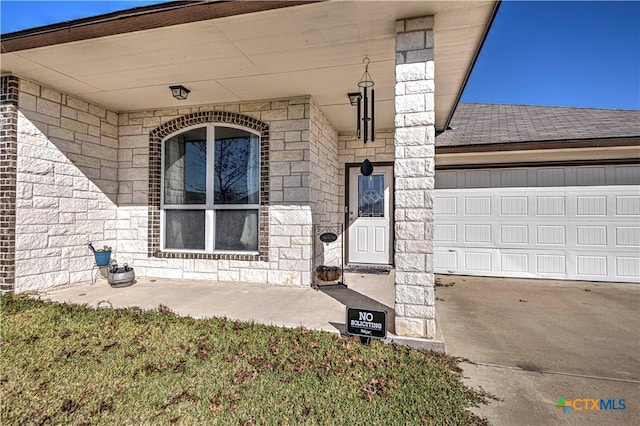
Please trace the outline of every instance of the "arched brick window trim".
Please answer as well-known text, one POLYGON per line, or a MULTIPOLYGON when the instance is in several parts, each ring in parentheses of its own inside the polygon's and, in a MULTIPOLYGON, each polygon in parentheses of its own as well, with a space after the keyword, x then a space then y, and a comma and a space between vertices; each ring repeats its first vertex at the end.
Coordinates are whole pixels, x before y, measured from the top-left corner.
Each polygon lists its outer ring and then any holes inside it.
POLYGON ((190 114, 176 118, 163 124, 150 132, 149 151, 148 248, 149 257, 196 259, 218 259, 256 261, 268 261, 269 225, 268 209, 269 205, 269 128, 268 124, 249 116, 232 112, 220 111, 204 111, 190 114), (160 205, 162 184, 161 179, 162 160, 161 155, 161 143, 162 139, 174 133, 191 126, 210 123, 215 124, 232 124, 256 131, 260 133, 260 190, 259 255, 233 254, 187 253, 162 252, 160 245, 160 205))

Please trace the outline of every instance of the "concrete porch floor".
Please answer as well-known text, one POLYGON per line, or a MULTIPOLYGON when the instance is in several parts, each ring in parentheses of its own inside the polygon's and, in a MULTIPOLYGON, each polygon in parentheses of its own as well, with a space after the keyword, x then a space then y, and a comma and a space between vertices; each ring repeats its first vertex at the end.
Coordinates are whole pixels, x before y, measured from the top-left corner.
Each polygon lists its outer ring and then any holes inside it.
POLYGON ((345 327, 346 307, 360 307, 387 311, 388 341, 444 351, 444 343, 440 337, 433 340, 404 338, 394 335, 394 270, 387 275, 345 273, 346 286, 323 286, 316 290, 309 287, 294 287, 232 282, 137 278, 132 286, 121 288, 112 288, 104 278, 99 278, 95 284, 86 283, 57 287, 41 293, 43 298, 63 302, 120 308, 136 306, 145 309, 153 309, 163 304, 177 314, 196 318, 217 317, 288 327, 304 327, 308 329, 344 333, 345 327))

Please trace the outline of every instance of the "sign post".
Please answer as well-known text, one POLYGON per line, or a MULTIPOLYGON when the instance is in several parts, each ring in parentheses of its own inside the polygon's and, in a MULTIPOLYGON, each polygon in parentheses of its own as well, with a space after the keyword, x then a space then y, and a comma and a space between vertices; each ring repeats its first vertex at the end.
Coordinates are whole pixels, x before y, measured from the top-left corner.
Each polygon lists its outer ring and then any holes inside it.
POLYGON ((386 325, 386 311, 376 310, 364 308, 346 307, 346 333, 349 335, 360 336, 361 341, 366 344, 370 341, 370 338, 377 338, 382 339, 386 338, 386 334, 387 330, 386 325))

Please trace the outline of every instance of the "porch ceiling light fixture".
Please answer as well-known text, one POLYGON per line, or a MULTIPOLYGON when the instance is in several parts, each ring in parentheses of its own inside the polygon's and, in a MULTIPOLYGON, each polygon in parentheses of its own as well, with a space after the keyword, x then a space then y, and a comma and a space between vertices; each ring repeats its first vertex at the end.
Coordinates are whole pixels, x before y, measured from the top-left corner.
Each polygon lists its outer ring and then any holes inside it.
POLYGON ((375 142, 375 92, 373 88, 375 84, 368 71, 370 60, 367 56, 362 60, 365 65, 365 70, 358 84, 358 92, 347 93, 352 106, 357 106, 357 137, 359 140, 362 136, 365 145, 368 141, 375 142))
POLYGON ((188 89, 181 85, 173 85, 175 86, 170 86, 170 89, 172 94, 175 99, 180 100, 186 100, 190 91, 188 89))

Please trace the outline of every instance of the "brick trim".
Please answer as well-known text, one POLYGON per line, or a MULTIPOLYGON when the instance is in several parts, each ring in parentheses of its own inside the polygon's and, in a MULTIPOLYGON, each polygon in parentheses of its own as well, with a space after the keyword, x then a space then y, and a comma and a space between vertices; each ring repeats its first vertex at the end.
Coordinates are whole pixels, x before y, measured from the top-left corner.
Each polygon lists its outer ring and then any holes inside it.
POLYGON ((15 262, 16 240, 15 236, 16 224, 16 191, 17 169, 17 132, 19 85, 19 79, 14 76, 1 76, 0 81, 0 195, 0 293, 9 293, 15 291, 15 262))
POLYGON ((148 211, 148 256, 162 258, 203 259, 217 259, 251 261, 268 261, 269 233, 269 128, 268 124, 249 116, 237 113, 224 111, 203 111, 182 116, 167 122, 151 131, 149 135, 149 188, 148 211), (190 253, 162 252, 160 245, 160 204, 162 183, 161 178, 162 161, 161 156, 161 140, 171 134, 191 126, 208 123, 217 124, 233 124, 253 130, 260 133, 260 192, 259 223, 259 255, 232 254, 190 253))

